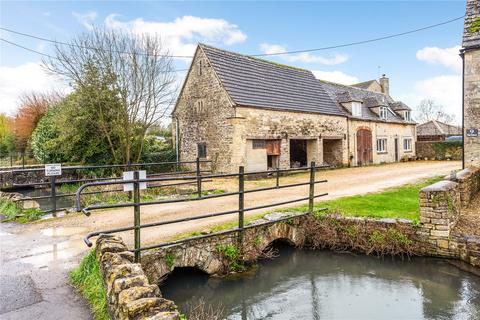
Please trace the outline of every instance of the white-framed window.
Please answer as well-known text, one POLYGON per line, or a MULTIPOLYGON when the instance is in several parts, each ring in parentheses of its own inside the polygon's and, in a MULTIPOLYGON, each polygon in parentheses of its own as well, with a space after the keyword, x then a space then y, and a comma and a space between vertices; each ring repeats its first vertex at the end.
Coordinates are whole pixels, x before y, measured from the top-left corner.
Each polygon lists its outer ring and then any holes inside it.
POLYGON ((378 138, 376 142, 376 151, 379 153, 386 153, 387 151, 387 139, 385 138, 378 138))
POLYGON ((362 103, 360 102, 352 102, 352 115, 355 116, 359 116, 359 118, 362 114, 362 103))
POLYGON ((404 150, 405 151, 412 151, 412 138, 404 138, 403 142, 404 150))
POLYGON ((387 117, 387 112, 388 112, 386 107, 380 107, 380 118, 382 119, 386 119, 387 117))
POLYGON ((409 121, 411 121, 411 112, 409 111, 405 111, 404 114, 404 120, 409 121))

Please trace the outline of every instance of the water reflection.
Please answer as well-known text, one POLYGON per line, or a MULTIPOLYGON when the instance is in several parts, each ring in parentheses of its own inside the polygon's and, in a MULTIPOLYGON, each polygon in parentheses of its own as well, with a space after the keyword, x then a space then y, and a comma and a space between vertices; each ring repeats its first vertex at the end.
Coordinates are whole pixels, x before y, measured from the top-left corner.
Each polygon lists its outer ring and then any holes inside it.
POLYGON ((255 273, 223 279, 180 275, 174 275, 162 285, 161 289, 164 296, 177 302, 182 309, 187 302, 202 297, 210 304, 221 303, 227 311, 228 319, 401 319, 480 319, 480 278, 464 272, 442 260, 417 258, 410 261, 402 261, 398 259, 382 259, 321 251, 298 250, 282 247, 280 257, 274 260, 262 262, 255 273))

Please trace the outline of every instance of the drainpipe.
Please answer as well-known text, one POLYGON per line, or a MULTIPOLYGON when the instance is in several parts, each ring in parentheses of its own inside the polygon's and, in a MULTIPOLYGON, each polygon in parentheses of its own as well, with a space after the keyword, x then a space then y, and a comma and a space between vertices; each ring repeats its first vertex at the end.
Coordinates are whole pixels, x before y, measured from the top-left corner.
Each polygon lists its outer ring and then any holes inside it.
POLYGON ((348 117, 347 118, 347 138, 346 136, 347 144, 347 159, 348 167, 352 166, 351 165, 350 154, 350 129, 350 121, 348 117))
POLYGON ((460 56, 462 59, 462 169, 465 169, 465 126, 464 119, 465 119, 464 115, 465 109, 464 111, 465 105, 464 107, 465 87, 464 89, 465 83, 465 62, 464 57, 465 49, 462 48, 460 51, 460 56))

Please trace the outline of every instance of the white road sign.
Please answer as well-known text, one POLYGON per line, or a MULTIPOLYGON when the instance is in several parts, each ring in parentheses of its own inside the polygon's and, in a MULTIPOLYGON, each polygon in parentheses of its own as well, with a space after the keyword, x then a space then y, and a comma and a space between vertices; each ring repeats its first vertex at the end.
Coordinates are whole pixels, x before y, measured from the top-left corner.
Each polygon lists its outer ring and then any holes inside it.
POLYGON ((61 164, 45 164, 45 176, 61 176, 62 174, 62 169, 61 164))
MULTIPOLYGON (((123 180, 133 180, 134 178, 134 171, 126 171, 128 172, 123 172, 123 180)), ((123 191, 132 191, 134 190, 133 183, 127 183, 123 184, 123 191)), ((141 170, 140 172, 139 170, 139 179, 146 179, 146 172, 145 170, 141 170)), ((139 189, 142 190, 147 189, 147 183, 145 182, 140 182, 139 185, 139 189)))

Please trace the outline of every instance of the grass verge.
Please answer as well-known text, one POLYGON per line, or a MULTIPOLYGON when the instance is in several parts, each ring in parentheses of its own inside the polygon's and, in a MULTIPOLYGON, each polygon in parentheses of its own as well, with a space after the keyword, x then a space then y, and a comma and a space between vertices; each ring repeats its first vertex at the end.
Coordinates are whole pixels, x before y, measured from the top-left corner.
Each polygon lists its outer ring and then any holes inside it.
POLYGON ((95 254, 95 249, 93 249, 84 257, 79 266, 69 273, 70 281, 75 287, 89 303, 95 320, 110 320, 107 310, 107 302, 106 293, 100 271, 100 267, 95 254))
POLYGON ((18 204, 9 199, 3 198, 0 197, 0 214, 5 216, 4 222, 14 221, 20 223, 25 223, 37 220, 41 218, 41 217, 46 214, 39 209, 35 208, 25 209, 21 208, 18 204))
MULTIPOLYGON (((436 182, 443 180, 441 176, 431 178, 423 179, 416 182, 378 192, 361 195, 344 197, 332 200, 324 201, 315 204, 314 209, 328 208, 323 214, 334 213, 346 216, 380 218, 400 218, 418 221, 419 217, 419 193, 421 189, 436 182)), ((296 211, 309 210, 307 205, 299 207, 282 210, 284 211, 296 211)))

